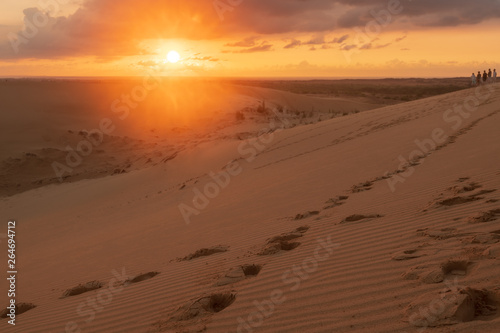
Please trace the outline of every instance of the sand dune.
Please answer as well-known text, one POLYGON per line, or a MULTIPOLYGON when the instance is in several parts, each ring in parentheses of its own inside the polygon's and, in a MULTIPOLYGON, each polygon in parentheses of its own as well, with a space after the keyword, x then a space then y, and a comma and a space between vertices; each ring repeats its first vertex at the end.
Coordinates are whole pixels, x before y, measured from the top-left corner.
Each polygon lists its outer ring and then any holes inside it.
POLYGON ((107 176, 140 169, 168 161, 176 156, 178 152, 209 142, 227 139, 244 139, 255 136, 279 112, 283 120, 274 122, 275 127, 289 127, 307 123, 312 123, 350 113, 373 109, 379 105, 335 99, 317 98, 269 89, 235 86, 226 83, 185 80, 166 80, 146 94, 146 98, 134 99, 134 92, 144 89, 142 81, 89 80, 85 81, 9 80, 0 82, 0 98, 4 101, 3 108, 7 111, 0 114, 0 139, 3 143, 0 149, 0 195, 10 195, 46 185, 107 176), (186 90, 191 92, 194 96, 184 96, 186 90), (266 102, 268 107, 256 112, 266 102), (236 117, 237 111, 242 119, 236 117), (54 161, 60 164, 54 167, 54 161))
MULTIPOLYGON (((126 162, 126 158, 163 154, 147 165, 144 161, 122 173, 91 179, 47 185, 1 198, 2 220, 17 219, 18 258, 18 301, 36 305, 20 315, 12 332, 172 332, 424 332, 496 332, 500 324, 500 154, 500 84, 478 90, 472 89, 298 126, 269 127, 273 117, 256 119, 252 122, 222 125, 216 135, 180 131, 170 146, 166 143, 152 147, 150 138, 126 138, 118 133, 104 144, 104 152, 84 161, 89 165, 110 171, 126 162), (125 161, 110 162, 106 152, 120 150, 125 161), (248 138, 237 137, 242 125, 250 128, 248 138)), ((8 159, 12 169, 22 167, 35 172, 58 154, 41 146, 35 156, 26 155, 21 167, 8 159)), ((246 95, 259 102, 262 91, 257 87, 246 95)), ((79 132, 65 133, 65 139, 78 138, 79 132)), ((1 280, 0 290, 8 290, 6 280, 1 280)), ((278 94, 279 104, 291 95, 278 94)), ((68 131, 66 123, 57 127, 68 131)), ((3 328, 8 319, 0 319, 3 328)))

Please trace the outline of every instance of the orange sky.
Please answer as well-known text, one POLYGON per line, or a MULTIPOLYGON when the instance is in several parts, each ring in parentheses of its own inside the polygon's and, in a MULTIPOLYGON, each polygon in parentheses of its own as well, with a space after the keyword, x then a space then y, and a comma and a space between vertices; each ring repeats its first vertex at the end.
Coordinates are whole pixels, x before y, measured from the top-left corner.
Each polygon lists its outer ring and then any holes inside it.
POLYGON ((149 70, 168 76, 297 77, 430 77, 469 76, 474 71, 500 67, 500 36, 498 32, 500 13, 500 1, 480 0, 473 2, 467 0, 418 1, 400 0, 215 0, 134 1, 90 0, 4 0, 0 8, 0 76, 115 76, 144 75, 149 70), (169 50, 177 50, 182 59, 176 64, 165 61, 169 50))

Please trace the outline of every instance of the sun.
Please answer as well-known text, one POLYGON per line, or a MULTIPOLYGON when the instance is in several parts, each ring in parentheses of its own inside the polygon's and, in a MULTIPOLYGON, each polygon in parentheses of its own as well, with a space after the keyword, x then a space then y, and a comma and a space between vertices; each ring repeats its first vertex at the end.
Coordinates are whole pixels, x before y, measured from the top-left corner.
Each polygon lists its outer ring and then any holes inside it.
POLYGON ((171 63, 176 63, 180 60, 180 56, 178 52, 174 50, 171 50, 167 55, 167 60, 171 63))

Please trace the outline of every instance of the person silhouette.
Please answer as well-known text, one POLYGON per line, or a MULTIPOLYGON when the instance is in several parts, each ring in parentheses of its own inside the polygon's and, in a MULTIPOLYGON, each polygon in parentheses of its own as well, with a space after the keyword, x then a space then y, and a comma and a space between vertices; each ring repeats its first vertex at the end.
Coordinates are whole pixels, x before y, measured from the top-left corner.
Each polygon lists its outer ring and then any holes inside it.
POLYGON ((497 74, 496 69, 494 69, 493 74, 493 82, 496 83, 497 74))
POLYGON ((476 76, 473 72, 472 74, 471 79, 471 86, 475 86, 477 85, 476 80, 476 76))
POLYGON ((487 82, 488 74, 487 75, 486 70, 484 70, 482 78, 483 78, 483 83, 486 83, 487 82))
POLYGON ((491 82, 492 80, 492 73, 491 69, 489 69, 488 74, 488 81, 491 82))
POLYGON ((481 75, 480 71, 478 71, 477 78, 477 83, 479 86, 482 82, 481 75))

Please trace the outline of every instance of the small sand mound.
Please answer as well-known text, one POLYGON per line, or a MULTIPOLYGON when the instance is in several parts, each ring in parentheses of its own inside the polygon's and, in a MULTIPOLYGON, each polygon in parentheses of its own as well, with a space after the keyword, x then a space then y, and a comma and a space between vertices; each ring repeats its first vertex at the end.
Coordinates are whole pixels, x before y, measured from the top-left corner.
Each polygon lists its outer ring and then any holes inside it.
POLYGON ((127 280, 126 282, 132 283, 136 283, 144 281, 152 278, 161 273, 157 272, 153 271, 154 272, 143 273, 145 274, 140 274, 131 279, 127 280))
POLYGON ((94 280, 95 281, 91 281, 84 284, 79 284, 78 286, 68 289, 63 293, 62 298, 78 295, 87 292, 97 289, 101 288, 103 285, 101 282, 94 280))
POLYGON ((216 253, 224 252, 228 251, 229 247, 229 246, 218 245, 213 247, 200 249, 189 255, 183 258, 178 258, 178 261, 186 261, 205 256, 209 256, 216 253))
MULTIPOLYGON (((37 306, 32 303, 22 303, 22 302, 15 305, 15 312, 16 316, 21 314, 27 311, 36 307, 37 306)), ((10 309, 5 308, 4 310, 0 312, 0 318, 7 318, 9 313, 10 313, 10 309)))

